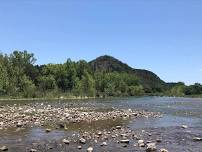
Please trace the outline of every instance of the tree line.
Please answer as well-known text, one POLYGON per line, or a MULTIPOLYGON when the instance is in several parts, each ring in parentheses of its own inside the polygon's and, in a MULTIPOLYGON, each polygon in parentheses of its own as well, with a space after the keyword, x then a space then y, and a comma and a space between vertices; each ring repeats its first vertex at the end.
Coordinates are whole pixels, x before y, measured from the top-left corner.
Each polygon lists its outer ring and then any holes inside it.
MULTIPOLYGON (((83 60, 76 62, 69 59, 63 64, 53 64, 37 65, 35 64, 36 60, 33 53, 30 53, 26 51, 15 51, 10 54, 6 54, 0 53, 0 97, 4 97, 33 98, 49 97, 54 98, 63 96, 66 97, 98 97, 121 96, 139 96, 147 94, 149 88, 143 87, 145 83, 138 78, 141 78, 134 74, 129 72, 128 67, 126 70, 122 69, 121 72, 117 71, 112 71, 96 70, 87 62, 83 60)), ((167 83, 163 84, 161 88, 151 93, 158 95, 177 96, 193 96, 202 95, 202 85, 198 83, 188 86, 181 82, 177 83, 167 83)), ((155 89, 155 85, 151 79, 151 84, 155 89)), ((98 65, 102 67, 102 64, 98 65)))
POLYGON ((26 98, 45 97, 58 97, 62 95, 64 96, 87 97, 95 97, 118 96, 128 96, 141 95, 144 93, 144 89, 139 82, 138 78, 134 75, 122 72, 122 73, 115 72, 93 71, 89 64, 85 60, 81 60, 77 62, 67 59, 66 63, 60 64, 55 64, 35 65, 36 59, 33 54, 26 51, 15 51, 10 54, 6 54, 0 53, 0 96, 4 97, 22 97, 26 98))

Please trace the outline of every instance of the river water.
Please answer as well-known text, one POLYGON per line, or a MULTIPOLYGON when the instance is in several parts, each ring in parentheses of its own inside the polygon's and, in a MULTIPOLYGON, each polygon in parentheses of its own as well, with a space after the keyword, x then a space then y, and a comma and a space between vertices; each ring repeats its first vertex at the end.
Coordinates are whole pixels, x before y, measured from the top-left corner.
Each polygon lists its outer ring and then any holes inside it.
MULTIPOLYGON (((164 116, 160 118, 137 118, 139 119, 124 121, 126 120, 109 121, 111 120, 104 121, 100 121, 89 124, 76 124, 69 127, 69 130, 55 130, 47 134, 44 129, 39 127, 35 128, 24 129, 20 131, 16 131, 16 129, 0 130, 0 146, 5 145, 9 146, 9 151, 16 152, 29 151, 33 144, 34 143, 41 143, 38 146, 38 151, 85 151, 89 145, 94 147, 94 151, 120 151, 118 152, 127 151, 145 151, 145 148, 134 147, 134 142, 126 147, 121 146, 113 141, 108 140, 108 146, 104 147, 100 147, 94 143, 90 143, 83 146, 82 150, 78 150, 76 143, 70 145, 65 147, 58 142, 62 139, 77 133, 81 130, 90 130, 105 129, 113 127, 117 125, 123 125, 137 132, 145 133, 144 132, 151 134, 153 136, 143 136, 144 140, 150 141, 159 138, 163 141, 157 144, 157 149, 164 148, 172 152, 202 152, 202 141, 197 142, 192 139, 195 137, 202 137, 202 99, 161 97, 140 97, 138 98, 127 98, 105 99, 96 99, 75 101, 48 101, 43 104, 49 104, 60 107, 67 102, 72 106, 84 106, 100 107, 103 111, 113 107, 123 109, 140 109, 148 111, 161 112, 164 116), (183 129, 181 125, 187 125, 188 129, 183 129)), ((0 101, 0 105, 9 104, 14 104, 14 102, 8 102, 0 101)), ((18 104, 24 104, 24 102, 18 102, 18 104)), ((37 102, 33 102, 34 105, 37 102)))

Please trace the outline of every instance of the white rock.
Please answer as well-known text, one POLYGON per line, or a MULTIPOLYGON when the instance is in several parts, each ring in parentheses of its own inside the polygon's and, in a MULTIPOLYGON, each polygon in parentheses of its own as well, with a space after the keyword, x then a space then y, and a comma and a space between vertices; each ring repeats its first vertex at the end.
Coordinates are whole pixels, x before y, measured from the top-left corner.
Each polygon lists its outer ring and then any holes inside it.
POLYGON ((65 139, 63 139, 62 142, 66 144, 69 144, 71 142, 69 140, 65 139))
POLYGON ((157 150, 156 145, 155 143, 148 143, 147 145, 146 152, 155 152, 157 150))
POLYGON ((8 151, 8 150, 7 146, 2 146, 1 148, 0 146, 0 150, 3 151, 8 151))
POLYGON ((187 125, 183 125, 181 126, 183 129, 187 129, 189 127, 187 125))
POLYGON ((87 150, 87 152, 93 152, 93 147, 89 147, 87 150))
POLYGON ((160 149, 160 151, 158 152, 168 152, 168 150, 166 149, 160 149))

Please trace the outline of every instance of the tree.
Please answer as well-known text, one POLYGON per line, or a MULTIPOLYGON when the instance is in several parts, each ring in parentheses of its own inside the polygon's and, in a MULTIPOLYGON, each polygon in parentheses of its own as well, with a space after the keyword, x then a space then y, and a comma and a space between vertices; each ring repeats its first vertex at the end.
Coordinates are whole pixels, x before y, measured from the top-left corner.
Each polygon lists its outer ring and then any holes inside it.
POLYGON ((39 78, 39 88, 43 91, 49 90, 53 90, 57 88, 56 82, 53 76, 51 75, 47 75, 49 76, 43 76, 39 78))
POLYGON ((28 97, 35 97, 36 93, 35 94, 36 90, 36 87, 32 81, 31 80, 30 81, 28 77, 24 75, 22 78, 23 79, 22 84, 23 92, 23 96, 27 98, 28 97))
POLYGON ((9 82, 7 70, 5 63, 4 57, 1 53, 0 55, 0 72, 1 70, 0 75, 0 94, 6 95, 5 94, 7 93, 9 85, 9 82))
POLYGON ((82 83, 82 88, 84 95, 90 97, 94 97, 95 95, 95 82, 92 76, 86 71, 84 74, 83 76, 82 74, 81 85, 82 83))
POLYGON ((139 96, 144 94, 144 91, 142 86, 140 85, 136 86, 130 86, 128 92, 130 96, 139 96))

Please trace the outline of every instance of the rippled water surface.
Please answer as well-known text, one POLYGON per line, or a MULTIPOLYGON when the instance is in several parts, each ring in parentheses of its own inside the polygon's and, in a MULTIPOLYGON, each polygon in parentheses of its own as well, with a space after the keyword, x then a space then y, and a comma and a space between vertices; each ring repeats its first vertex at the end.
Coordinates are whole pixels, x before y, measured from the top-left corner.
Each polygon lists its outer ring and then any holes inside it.
MULTIPOLYGON (((135 120, 130 120, 126 121, 122 120, 110 121, 111 120, 94 122, 90 124, 83 123, 79 124, 75 124, 69 127, 69 130, 66 131, 62 130, 55 130, 49 133, 48 134, 44 132, 44 128, 29 128, 16 132, 16 128, 11 128, 7 130, 0 131, 0 145, 8 145, 10 151, 29 151, 27 147, 35 142, 45 143, 43 148, 43 146, 39 147, 39 151, 86 151, 88 144, 84 146, 83 150, 78 150, 75 143, 71 145, 64 147, 58 147, 57 141, 62 139, 73 134, 77 134, 79 130, 88 130, 105 129, 113 127, 117 125, 124 125, 138 132, 146 131, 153 135, 150 137, 145 137, 149 140, 153 140, 153 138, 161 138, 162 142, 158 144, 158 148, 165 148, 172 152, 192 152, 202 152, 202 142, 194 142, 192 137, 202 137, 202 99, 181 98, 159 97, 143 97, 139 98, 128 98, 106 99, 79 100, 69 101, 48 101, 44 103, 59 107, 64 105, 68 102, 71 107, 97 107, 101 110, 108 110, 114 107, 122 109, 141 109, 149 111, 160 112, 164 115, 160 118, 139 118, 135 120), (180 126, 184 124, 187 125, 189 129, 182 129, 180 126), (55 146, 55 149, 49 149, 47 145, 55 146)), ((127 148, 124 148, 114 142, 109 141, 107 147, 101 147, 92 143, 88 143, 95 147, 95 151, 145 151, 145 149, 140 149, 134 148, 133 144, 129 144, 127 148)), ((25 101, 13 103, 15 101, 9 102, 0 101, 0 105, 11 104, 24 104, 25 101)), ((40 106, 39 101, 33 101, 31 104, 40 106)))

